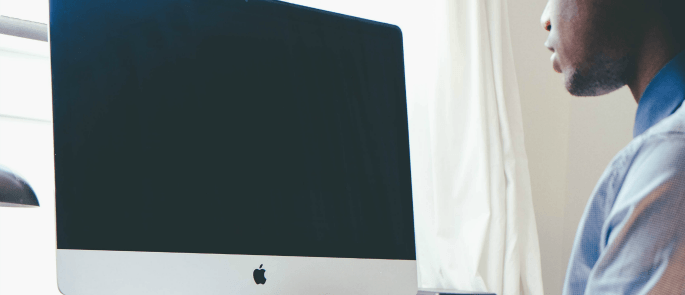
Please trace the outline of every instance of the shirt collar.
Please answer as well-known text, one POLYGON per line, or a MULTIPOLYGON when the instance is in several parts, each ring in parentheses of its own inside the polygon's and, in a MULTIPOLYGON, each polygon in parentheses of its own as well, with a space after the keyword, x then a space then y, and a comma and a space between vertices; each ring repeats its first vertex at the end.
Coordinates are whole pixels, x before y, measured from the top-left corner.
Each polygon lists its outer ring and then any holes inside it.
POLYGON ((680 53, 664 66, 650 82, 643 94, 639 102, 636 115, 633 135, 636 137, 641 134, 664 118, 675 112, 680 106, 685 98, 685 51, 680 53))

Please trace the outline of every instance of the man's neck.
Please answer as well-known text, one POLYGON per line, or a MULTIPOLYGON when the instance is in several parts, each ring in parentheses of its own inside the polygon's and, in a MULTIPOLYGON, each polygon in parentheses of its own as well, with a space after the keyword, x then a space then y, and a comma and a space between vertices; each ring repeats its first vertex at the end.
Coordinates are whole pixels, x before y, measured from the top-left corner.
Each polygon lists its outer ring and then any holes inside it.
POLYGON ((662 21, 654 21, 652 25, 645 31, 644 36, 635 56, 634 65, 634 74, 631 79, 627 84, 636 102, 639 102, 645 90, 651 81, 663 67, 683 49, 682 46, 678 45, 669 31, 665 29, 668 26, 662 21))

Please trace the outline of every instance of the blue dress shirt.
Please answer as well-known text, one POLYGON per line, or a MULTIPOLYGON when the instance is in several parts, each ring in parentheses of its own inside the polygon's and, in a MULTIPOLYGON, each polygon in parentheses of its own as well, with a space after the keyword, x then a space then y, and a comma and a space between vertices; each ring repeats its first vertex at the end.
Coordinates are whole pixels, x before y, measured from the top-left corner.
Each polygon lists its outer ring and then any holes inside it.
POLYGON ((633 140, 615 156, 602 175, 588 202, 577 231, 567 271, 563 289, 564 295, 587 294, 685 294, 685 108, 679 108, 685 98, 685 52, 681 52, 664 67, 651 81, 638 104, 635 123, 633 140))

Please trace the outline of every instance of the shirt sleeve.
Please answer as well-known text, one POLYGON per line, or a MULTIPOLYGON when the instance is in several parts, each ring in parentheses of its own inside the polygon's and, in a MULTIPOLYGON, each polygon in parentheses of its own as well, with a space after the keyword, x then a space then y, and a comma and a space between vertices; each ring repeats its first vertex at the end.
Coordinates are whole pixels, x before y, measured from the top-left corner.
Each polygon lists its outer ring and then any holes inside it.
POLYGON ((600 256, 590 272, 584 294, 685 294, 685 135, 678 133, 653 135, 641 147, 634 159, 624 180, 619 193, 603 226, 600 256))

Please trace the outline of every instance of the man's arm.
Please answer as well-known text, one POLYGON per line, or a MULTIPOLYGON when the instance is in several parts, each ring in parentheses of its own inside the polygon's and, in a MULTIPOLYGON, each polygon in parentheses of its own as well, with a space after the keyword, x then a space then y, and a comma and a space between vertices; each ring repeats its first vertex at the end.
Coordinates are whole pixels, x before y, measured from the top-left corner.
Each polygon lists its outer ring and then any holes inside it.
POLYGON ((602 249, 598 260, 591 271, 584 294, 685 294, 685 135, 677 133, 651 135, 640 149, 631 166, 602 230, 602 249))

